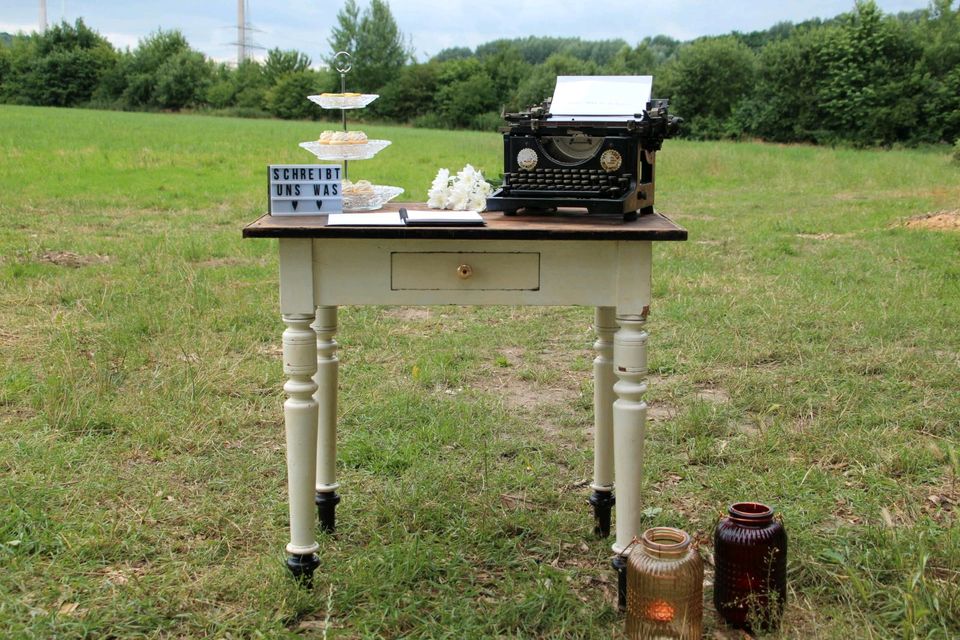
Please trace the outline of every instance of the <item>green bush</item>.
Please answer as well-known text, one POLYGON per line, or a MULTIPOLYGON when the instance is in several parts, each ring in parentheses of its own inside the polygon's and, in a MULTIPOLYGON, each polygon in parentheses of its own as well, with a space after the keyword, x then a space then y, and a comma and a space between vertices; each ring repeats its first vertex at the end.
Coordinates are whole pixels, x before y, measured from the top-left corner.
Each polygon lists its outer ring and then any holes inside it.
POLYGON ((730 123, 738 107, 748 96, 754 84, 757 64, 755 54, 741 42, 731 37, 700 39, 682 48, 675 60, 665 66, 658 80, 657 96, 671 98, 671 111, 685 118, 686 123, 684 131, 687 136, 700 139, 723 138, 738 129, 730 123))
POLYGON ((222 117, 234 117, 254 119, 273 118, 272 114, 261 109, 239 106, 216 109, 212 109, 204 110, 203 113, 207 115, 222 117))
POLYGON ((306 96, 317 93, 320 82, 319 75, 312 71, 298 71, 282 75, 274 86, 266 94, 266 108, 273 116, 285 119, 303 119, 314 118, 318 111, 312 103, 306 99, 306 96))
POLYGON ((495 98, 493 79, 483 71, 474 71, 461 77, 456 76, 443 78, 437 93, 437 109, 449 126, 460 128, 469 127, 477 113, 482 113, 495 109, 497 105, 495 98))
POLYGON ((441 65, 436 63, 412 64, 403 68, 398 75, 379 90, 380 98, 371 104, 368 110, 372 115, 398 122, 410 122, 421 114, 433 112, 436 105, 436 96, 441 65))
POLYGON ((8 102, 49 106, 71 106, 84 105, 89 102, 102 79, 117 63, 117 54, 107 40, 86 26, 81 18, 73 26, 65 22, 53 26, 44 33, 14 38, 10 47, 0 59, 0 98, 8 102))
POLYGON ((166 109, 178 110, 202 103, 212 72, 211 65, 201 53, 187 50, 179 52, 164 62, 155 72, 156 83, 153 98, 156 105, 166 109))
POLYGON ((413 127, 428 129, 443 129, 447 128, 446 122, 441 116, 434 112, 428 112, 417 117, 412 121, 413 127))
POLYGON ((472 120, 470 124, 470 128, 483 131, 495 131, 501 126, 506 125, 504 120, 499 112, 492 111, 476 115, 472 120))

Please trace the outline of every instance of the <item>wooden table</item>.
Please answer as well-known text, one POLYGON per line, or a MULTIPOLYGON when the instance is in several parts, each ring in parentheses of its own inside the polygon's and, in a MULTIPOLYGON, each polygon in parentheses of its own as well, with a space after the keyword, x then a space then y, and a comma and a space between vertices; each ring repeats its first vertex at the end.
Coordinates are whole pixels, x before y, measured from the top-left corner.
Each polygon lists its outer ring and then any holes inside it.
MULTIPOLYGON (((641 490, 647 361, 645 324, 651 299, 652 242, 685 240, 688 232, 656 212, 631 221, 562 211, 534 217, 486 213, 484 227, 326 227, 326 217, 262 217, 243 229, 244 238, 279 238, 280 266, 280 307, 284 324, 283 353, 288 480, 291 541, 286 547, 288 568, 299 578, 309 580, 319 563, 312 510, 316 504, 321 528, 333 531, 340 486, 336 477, 337 359, 337 306, 380 304, 393 305, 589 305, 595 308, 594 474, 591 497, 598 535, 609 535, 616 468, 616 535, 614 564, 624 578, 623 559, 619 555, 641 531, 641 490)), ((424 209, 423 204, 406 204, 407 208, 424 209)))

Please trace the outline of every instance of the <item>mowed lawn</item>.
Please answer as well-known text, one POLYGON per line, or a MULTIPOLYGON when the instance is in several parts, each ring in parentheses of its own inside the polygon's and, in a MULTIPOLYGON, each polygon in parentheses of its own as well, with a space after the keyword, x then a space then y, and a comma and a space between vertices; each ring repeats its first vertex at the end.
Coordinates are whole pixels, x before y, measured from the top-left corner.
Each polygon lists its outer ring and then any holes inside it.
MULTIPOLYGON (((283 563, 287 535, 276 246, 271 240, 241 240, 240 229, 265 211, 267 163, 313 161, 298 145, 336 125, 0 106, 0 638, 324 637, 339 638, 610 638, 624 623, 614 607, 609 543, 593 537, 585 484, 592 476, 592 308, 345 308, 341 310, 340 503, 336 536, 321 536, 321 565, 312 592, 295 588, 283 563)), ((910 216, 960 210, 960 167, 940 150, 866 150, 668 140, 658 158, 657 207, 690 230, 690 241, 655 246, 645 480, 648 525, 679 526, 696 535, 707 558, 706 633, 726 638, 709 605, 711 527, 728 503, 749 498, 776 506, 789 532, 789 598, 782 638, 948 638, 960 636, 960 231, 906 227, 910 216)), ((351 163, 351 176, 406 188, 406 199, 423 199, 437 168, 473 164, 496 178, 503 165, 499 135, 360 125, 370 136, 394 141, 375 160, 351 163)))

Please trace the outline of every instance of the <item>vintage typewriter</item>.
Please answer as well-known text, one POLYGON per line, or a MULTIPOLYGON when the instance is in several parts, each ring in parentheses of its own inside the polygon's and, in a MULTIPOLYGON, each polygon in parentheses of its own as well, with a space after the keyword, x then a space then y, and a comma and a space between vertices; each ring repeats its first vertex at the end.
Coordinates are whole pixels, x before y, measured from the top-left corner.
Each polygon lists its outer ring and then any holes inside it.
POLYGON ((513 214, 520 210, 528 213, 553 211, 561 207, 585 208, 589 214, 614 214, 629 220, 653 211, 655 155, 664 139, 675 134, 682 120, 668 114, 668 100, 649 99, 651 76, 608 77, 560 76, 553 98, 524 112, 504 114, 510 126, 500 129, 504 135, 504 170, 502 187, 487 198, 487 209, 513 214), (644 108, 636 112, 637 99, 644 108))

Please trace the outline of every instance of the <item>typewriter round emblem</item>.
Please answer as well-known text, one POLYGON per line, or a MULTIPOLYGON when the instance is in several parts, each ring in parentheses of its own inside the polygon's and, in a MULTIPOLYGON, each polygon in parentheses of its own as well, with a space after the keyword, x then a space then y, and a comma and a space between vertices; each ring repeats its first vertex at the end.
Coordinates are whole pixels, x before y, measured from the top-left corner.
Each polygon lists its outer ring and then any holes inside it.
POLYGON ((608 173, 617 171, 621 167, 622 161, 622 157, 620 153, 613 149, 608 149, 601 154, 600 161, 601 168, 608 173))
POLYGON ((524 170, 532 170, 536 167, 538 160, 538 155, 532 148, 525 148, 520 150, 517 156, 517 162, 520 168, 524 170))

